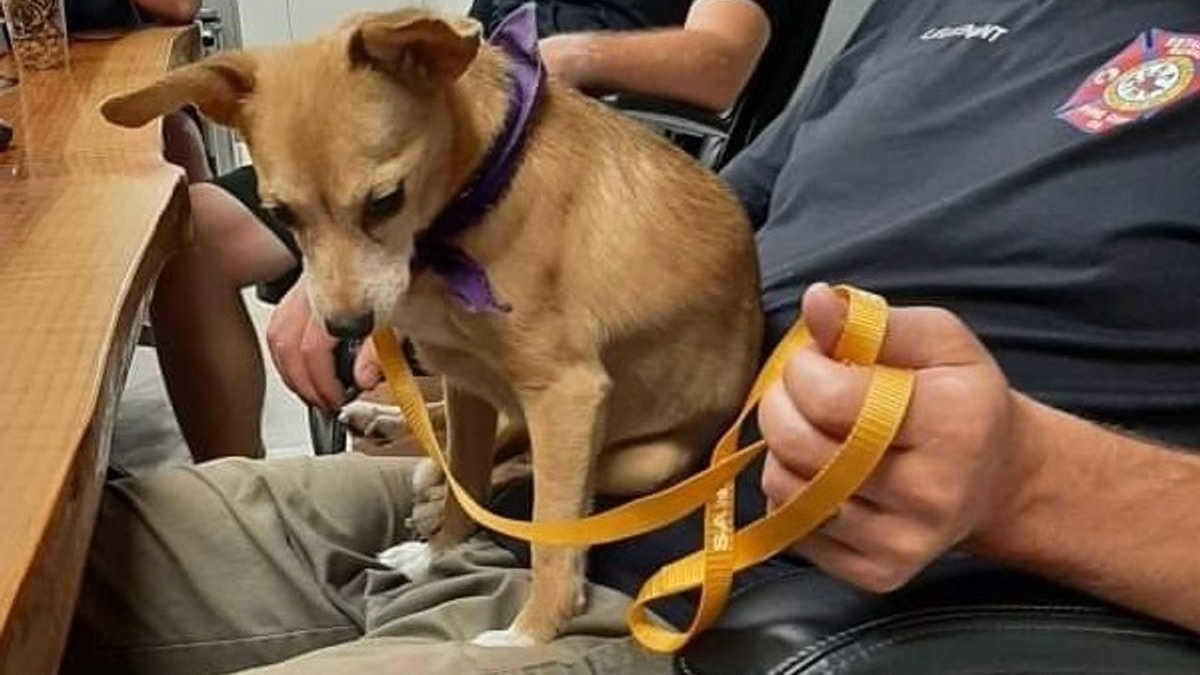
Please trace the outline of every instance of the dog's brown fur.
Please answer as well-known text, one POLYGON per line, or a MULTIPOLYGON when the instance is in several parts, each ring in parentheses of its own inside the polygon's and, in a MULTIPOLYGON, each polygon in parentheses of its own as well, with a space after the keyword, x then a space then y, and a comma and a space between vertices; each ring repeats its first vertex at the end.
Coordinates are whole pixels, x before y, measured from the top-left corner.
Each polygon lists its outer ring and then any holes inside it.
MULTIPOLYGON (((487 489, 498 412, 525 425, 532 443, 536 520, 572 519, 587 513, 593 490, 637 495, 658 489, 694 468, 735 412, 753 376, 762 338, 755 254, 749 226, 734 198, 716 178, 652 132, 552 80, 543 95, 518 173, 505 197, 483 221, 456 242, 484 266, 499 297, 513 307, 511 313, 469 314, 459 307, 437 275, 408 273, 413 239, 465 183, 498 133, 507 107, 507 59, 481 40, 475 23, 407 10, 358 16, 318 39, 267 51, 221 55, 174 72, 148 88, 107 101, 103 112, 114 122, 135 127, 191 101, 215 121, 235 127, 247 138, 259 173, 263 204, 290 209, 304 258, 307 289, 316 313, 333 320, 371 313, 412 337, 423 364, 447 378, 448 441, 456 475, 479 495, 487 489), (408 197, 402 209, 384 222, 366 228, 361 217, 364 202, 402 184, 408 197)), ((552 639, 582 601, 582 551, 534 546, 532 594, 510 630, 537 642, 552 639)), ((440 552, 469 536, 473 526, 455 504, 449 504, 433 548, 440 552)))

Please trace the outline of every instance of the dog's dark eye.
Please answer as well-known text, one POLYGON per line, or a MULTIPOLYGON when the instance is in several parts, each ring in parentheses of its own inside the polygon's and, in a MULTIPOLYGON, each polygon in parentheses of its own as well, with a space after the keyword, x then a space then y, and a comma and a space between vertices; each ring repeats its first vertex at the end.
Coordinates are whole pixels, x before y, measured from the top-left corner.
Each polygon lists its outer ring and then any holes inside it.
POLYGON ((281 223, 292 228, 296 223, 295 213, 285 205, 280 204, 264 207, 268 214, 281 223))
POLYGON ((393 191, 380 197, 369 200, 364 206, 363 213, 364 225, 368 228, 378 224, 383 220, 396 214, 402 209, 405 203, 405 191, 402 183, 393 191))

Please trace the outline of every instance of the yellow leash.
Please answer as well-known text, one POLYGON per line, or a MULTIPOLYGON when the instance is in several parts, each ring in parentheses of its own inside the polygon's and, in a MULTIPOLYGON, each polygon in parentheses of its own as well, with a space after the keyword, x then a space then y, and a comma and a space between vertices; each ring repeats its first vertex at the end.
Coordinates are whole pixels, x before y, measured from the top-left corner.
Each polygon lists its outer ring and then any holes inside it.
POLYGON ((632 537, 664 526, 704 506, 705 528, 703 549, 663 567, 645 582, 629 611, 628 622, 635 638, 649 650, 668 654, 678 650, 717 619, 729 595, 734 573, 774 556, 816 529, 859 489, 893 441, 904 418, 914 385, 912 372, 875 364, 886 332, 887 306, 883 298, 844 285, 834 289, 850 303, 845 326, 834 353, 836 359, 873 369, 864 404, 847 440, 803 491, 785 505, 739 531, 734 529, 735 476, 766 449, 762 440, 740 450, 737 445, 741 428, 767 390, 780 380, 789 357, 812 342, 801 319, 788 332, 762 368, 736 421, 717 443, 708 468, 667 489, 598 514, 571 521, 531 522, 499 517, 480 505, 456 480, 438 443, 424 402, 393 333, 385 328, 372 336, 381 366, 413 435, 426 454, 441 467, 452 492, 467 514, 484 527, 518 539, 546 545, 588 546, 632 537), (691 625, 681 633, 654 623, 645 607, 649 602, 700 587, 699 607, 691 625))

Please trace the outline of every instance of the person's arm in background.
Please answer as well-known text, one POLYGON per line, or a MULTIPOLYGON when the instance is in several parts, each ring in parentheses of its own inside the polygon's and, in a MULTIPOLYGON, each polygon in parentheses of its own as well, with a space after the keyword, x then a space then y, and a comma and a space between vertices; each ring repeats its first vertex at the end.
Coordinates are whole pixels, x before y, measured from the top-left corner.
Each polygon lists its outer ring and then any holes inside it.
POLYGON ((138 9, 151 17, 164 23, 173 24, 184 24, 190 22, 196 17, 201 5, 201 0, 133 0, 138 9))
POLYGON ((692 5, 683 27, 647 31, 593 32, 562 34, 541 40, 541 50, 550 72, 575 87, 590 91, 635 93, 671 99, 714 111, 723 111, 732 105, 748 81, 769 40, 771 28, 769 18, 761 7, 750 0, 698 0, 692 5))
MULTIPOLYGON (((830 574, 872 591, 885 592, 900 587, 936 558, 956 546, 1001 563, 1027 570, 1098 597, 1200 631, 1200 457, 1125 436, 1036 402, 1010 389, 998 366, 968 328, 950 313, 932 308, 893 308, 879 363, 914 369, 917 380, 908 413, 894 445, 860 491, 818 530, 791 549, 830 574)), ((760 406, 760 424, 769 449, 762 489, 773 503, 783 503, 796 494, 831 457, 855 420, 865 393, 870 370, 844 365, 827 357, 844 321, 845 304, 823 284, 806 293, 802 313, 819 347, 801 352, 789 362, 783 383, 769 392, 760 406)))

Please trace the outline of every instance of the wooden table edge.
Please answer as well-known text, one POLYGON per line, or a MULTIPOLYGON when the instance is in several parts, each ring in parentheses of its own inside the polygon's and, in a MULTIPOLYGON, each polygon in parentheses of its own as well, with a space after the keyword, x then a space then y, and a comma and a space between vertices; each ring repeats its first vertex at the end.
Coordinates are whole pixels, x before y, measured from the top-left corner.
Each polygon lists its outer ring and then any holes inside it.
MULTIPOLYGON (((53 675, 58 669, 82 579, 83 566, 102 491, 117 402, 145 312, 145 301, 166 258, 178 247, 188 219, 187 187, 183 172, 162 159, 160 144, 139 168, 131 168, 131 174, 163 173, 160 195, 146 194, 147 199, 160 199, 157 222, 148 230, 119 294, 116 309, 106 327, 105 343, 108 347, 101 364, 92 374, 87 419, 79 425, 73 460, 64 465, 58 491, 47 512, 34 517, 48 524, 36 548, 28 552, 25 570, 9 605, 0 605, 0 675, 53 675)), ((195 28, 147 28, 164 48, 163 72, 195 57, 199 41, 195 28)))

